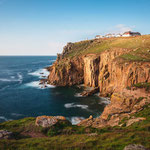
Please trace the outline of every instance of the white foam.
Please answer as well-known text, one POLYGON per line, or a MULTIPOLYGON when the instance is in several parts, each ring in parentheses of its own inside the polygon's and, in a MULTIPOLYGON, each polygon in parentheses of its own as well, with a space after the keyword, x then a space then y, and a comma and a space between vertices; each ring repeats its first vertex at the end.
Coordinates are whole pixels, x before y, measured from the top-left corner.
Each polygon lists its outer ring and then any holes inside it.
POLYGON ((87 109, 88 107, 88 105, 84 105, 71 103, 67 103, 63 106, 66 108, 74 108, 79 107, 77 108, 87 109))
POLYGON ((75 125, 79 123, 84 119, 86 119, 84 117, 80 117, 76 116, 77 117, 73 117, 69 118, 69 119, 73 125, 75 125))
POLYGON ((63 106, 66 108, 72 108, 74 104, 75 103, 67 103, 63 106))
POLYGON ((23 77, 21 74, 22 73, 17 73, 18 79, 19 82, 22 83, 23 77))
POLYGON ((57 60, 55 58, 54 60, 50 60, 50 62, 53 62, 57 60))
POLYGON ((40 81, 32 81, 34 82, 26 83, 25 86, 28 87, 33 87, 39 89, 53 88, 56 86, 50 85, 45 83, 45 85, 41 84, 40 85, 40 81))
POLYGON ((10 78, 0 78, 0 81, 7 82, 18 82, 22 83, 23 78, 20 72, 18 73, 17 74, 17 79, 15 79, 15 76, 11 76, 10 78))
POLYGON ((15 117, 24 116, 23 114, 13 113, 10 114, 13 116, 17 116, 15 117))
POLYGON ((101 97, 99 104, 103 104, 107 105, 111 103, 110 99, 109 98, 101 97))
POLYGON ((4 78, 0 78, 0 81, 6 82, 10 82, 14 80, 4 78))
POLYGON ((47 77, 49 75, 49 71, 46 69, 41 69, 37 70, 38 71, 28 73, 29 75, 36 76, 40 78, 47 77))
POLYGON ((77 93, 73 96, 78 97, 85 97, 81 95, 81 93, 77 93))
POLYGON ((0 116, 0 119, 5 121, 9 121, 8 120, 6 117, 2 116, 0 116))
POLYGON ((11 79, 15 79, 15 76, 11 76, 11 79))

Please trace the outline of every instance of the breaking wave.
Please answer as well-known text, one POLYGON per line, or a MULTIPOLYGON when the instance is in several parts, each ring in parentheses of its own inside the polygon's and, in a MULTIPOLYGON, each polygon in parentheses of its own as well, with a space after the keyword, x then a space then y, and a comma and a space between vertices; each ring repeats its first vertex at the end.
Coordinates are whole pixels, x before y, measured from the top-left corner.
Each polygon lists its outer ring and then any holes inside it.
POLYGON ((23 114, 13 113, 10 114, 13 116, 17 116, 15 117, 24 116, 23 114))
POLYGON ((63 106, 66 108, 76 108, 79 107, 77 108, 87 109, 88 107, 88 105, 84 105, 71 103, 67 103, 63 106))
POLYGON ((25 86, 27 87, 31 87, 39 89, 53 88, 56 86, 50 85, 45 83, 45 85, 41 84, 40 85, 40 81, 32 81, 34 82, 26 83, 25 86))
POLYGON ((111 103, 109 102, 111 102, 109 98, 101 97, 99 104, 103 104, 107 105, 111 103))
POLYGON ((5 117, 3 116, 0 116, 0 120, 7 121, 9 120, 5 117))
POLYGON ((37 70, 38 71, 28 73, 29 75, 36 76, 40 78, 45 78, 49 75, 49 71, 46 69, 41 69, 37 70))
POLYGON ((74 117, 68 118, 71 122, 74 126, 75 125, 79 123, 84 119, 86 118, 82 117, 79 117, 78 116, 74 117))
POLYGON ((10 78, 0 78, 0 81, 5 82, 17 82, 22 83, 23 77, 21 73, 19 73, 21 72, 17 73, 17 77, 15 79, 15 76, 11 76, 10 78))

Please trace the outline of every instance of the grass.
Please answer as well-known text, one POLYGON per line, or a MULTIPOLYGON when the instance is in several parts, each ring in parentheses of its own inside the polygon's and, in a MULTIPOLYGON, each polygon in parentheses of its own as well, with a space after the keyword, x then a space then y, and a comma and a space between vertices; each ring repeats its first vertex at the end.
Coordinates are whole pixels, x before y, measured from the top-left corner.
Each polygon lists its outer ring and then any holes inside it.
POLYGON ((134 87, 141 88, 145 88, 147 92, 148 91, 150 90, 150 83, 148 82, 141 82, 143 83, 138 83, 133 85, 134 87))
POLYGON ((111 51, 118 48, 130 50, 130 52, 127 51, 127 53, 121 56, 120 57, 127 61, 150 61, 150 51, 149 53, 150 47, 150 35, 142 35, 144 36, 130 37, 127 38, 123 37, 115 38, 111 38, 95 40, 88 40, 74 43, 73 47, 72 48, 69 52, 69 53, 65 55, 65 58, 71 58, 88 54, 99 54, 104 51, 106 50, 110 50, 111 51))
POLYGON ((150 87, 150 83, 148 82, 142 82, 140 83, 135 84, 132 86, 140 88, 145 88, 150 87))
MULTIPOLYGON (((144 117, 147 119, 146 120, 139 122, 135 123, 128 127, 124 126, 122 127, 117 126, 115 127, 109 127, 101 129, 88 128, 75 126, 61 126, 60 128, 56 128, 54 129, 58 131, 53 135, 48 134, 49 129, 44 133, 42 129, 34 125, 35 119, 36 118, 24 118, 24 119, 5 122, 0 124, 0 129, 6 129, 10 131, 17 132, 18 132, 19 135, 23 130, 29 131, 40 132, 47 135, 46 137, 30 138, 32 137, 22 137, 18 139, 8 140, 0 140, 0 149, 5 150, 5 149, 16 150, 61 150, 65 149, 72 150, 87 150, 91 149, 95 150, 99 149, 104 150, 123 150, 124 147, 129 144, 141 144, 148 148, 150 148, 150 141, 149 143, 150 137, 150 105, 146 106, 145 106, 144 110, 141 111, 131 116, 140 117, 144 117), (90 134, 92 133, 97 133, 94 135, 90 134)), ((129 118, 125 118, 120 122, 125 124, 129 118)))

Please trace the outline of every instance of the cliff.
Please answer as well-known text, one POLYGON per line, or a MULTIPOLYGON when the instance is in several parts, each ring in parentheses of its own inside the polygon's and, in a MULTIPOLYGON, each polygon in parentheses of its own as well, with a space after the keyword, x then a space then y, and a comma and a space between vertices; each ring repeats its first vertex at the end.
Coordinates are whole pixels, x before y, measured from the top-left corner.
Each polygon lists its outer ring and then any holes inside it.
POLYGON ((144 108, 148 104, 150 103, 150 35, 144 35, 146 36, 141 36, 125 38, 111 38, 86 41, 83 41, 75 43, 69 43, 65 46, 62 54, 60 54, 56 62, 49 68, 50 72, 48 79, 49 83, 60 86, 68 86, 75 85, 83 83, 86 86, 93 87, 97 90, 98 88, 101 96, 111 96, 111 104, 107 106, 101 116, 95 119, 91 117, 82 121, 77 125, 82 126, 90 126, 94 127, 99 128, 107 126, 114 126, 119 125, 119 122, 125 117, 130 117, 131 113, 136 113, 144 108))
MULTIPOLYGON (((150 116, 149 118, 150 112, 150 35, 146 36, 125 38, 114 38, 94 40, 77 42, 78 43, 69 43, 63 48, 63 53, 58 55, 56 62, 50 67, 47 69, 51 72, 47 80, 42 81, 51 84, 61 86, 70 86, 83 83, 86 86, 95 87, 94 91, 100 90, 100 95, 111 97, 111 103, 106 106, 101 116, 96 118, 90 117, 81 121, 78 125, 73 125, 62 116, 40 116, 36 118, 27 118, 0 123, 0 149, 69 149, 100 149, 104 150, 109 149, 122 149, 143 149, 150 148, 150 116)), ((93 93, 93 91, 89 93, 84 93, 85 95, 89 95, 93 93)))
POLYGON ((61 86, 69 86, 84 83, 85 86, 95 87, 99 87, 101 95, 106 96, 111 94, 114 92, 118 92, 123 90, 124 88, 133 86, 135 84, 145 82, 147 83, 150 82, 150 36, 143 36, 139 37, 121 38, 99 39, 100 40, 83 41, 76 43, 70 43, 64 47, 63 53, 59 57, 55 63, 49 68, 50 72, 48 79, 50 84, 61 86))

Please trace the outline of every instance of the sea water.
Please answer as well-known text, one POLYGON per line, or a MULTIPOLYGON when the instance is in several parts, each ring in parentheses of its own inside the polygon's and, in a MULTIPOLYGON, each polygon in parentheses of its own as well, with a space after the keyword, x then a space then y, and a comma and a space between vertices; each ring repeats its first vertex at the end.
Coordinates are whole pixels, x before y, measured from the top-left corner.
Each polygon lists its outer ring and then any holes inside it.
POLYGON ((0 122, 28 117, 34 117, 44 115, 50 115, 54 116, 57 115, 61 115, 66 117, 74 124, 78 123, 79 119, 78 118, 84 119, 92 115, 95 117, 99 116, 108 102, 107 100, 100 98, 96 95, 87 97, 83 97, 79 94, 82 90, 75 86, 71 87, 58 87, 49 85, 45 88, 42 87, 42 85, 39 85, 39 80, 48 76, 49 72, 45 68, 53 64, 56 59, 56 56, 0 56, 0 122))

